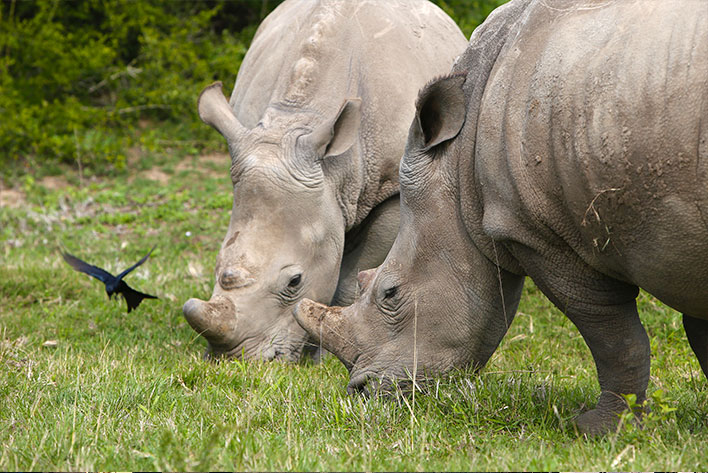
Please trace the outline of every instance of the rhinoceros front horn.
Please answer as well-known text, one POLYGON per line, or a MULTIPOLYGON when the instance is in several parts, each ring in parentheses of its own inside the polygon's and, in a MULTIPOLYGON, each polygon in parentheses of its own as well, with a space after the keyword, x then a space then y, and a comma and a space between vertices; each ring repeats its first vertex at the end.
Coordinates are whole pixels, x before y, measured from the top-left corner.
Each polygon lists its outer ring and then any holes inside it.
POLYGON ((242 124, 238 121, 222 92, 222 83, 218 81, 204 88, 198 99, 198 113, 202 121, 211 126, 221 133, 227 140, 229 144, 235 144, 246 131, 242 124))
POLYGON ((221 298, 207 302, 195 298, 191 298, 183 305, 183 313, 186 319, 192 328, 206 338, 209 343, 217 347, 225 347, 232 343, 233 339, 236 334, 236 312, 232 302, 225 298, 221 298))
POLYGON ((342 314, 342 307, 330 307, 304 298, 297 306, 293 313, 297 321, 317 343, 327 350, 335 354, 346 367, 350 371, 361 350, 352 336, 354 331, 349 328, 349 322, 342 314))

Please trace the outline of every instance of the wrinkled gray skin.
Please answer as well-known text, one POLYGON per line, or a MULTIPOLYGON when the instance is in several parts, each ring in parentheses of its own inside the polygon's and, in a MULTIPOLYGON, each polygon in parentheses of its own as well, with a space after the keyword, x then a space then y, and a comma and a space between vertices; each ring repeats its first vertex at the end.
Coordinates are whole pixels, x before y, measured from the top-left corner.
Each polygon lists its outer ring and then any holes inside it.
POLYGON ((358 271, 381 264, 398 231, 398 168, 418 91, 430 78, 447 72, 468 43, 457 26, 439 8, 424 0, 367 1, 287 0, 263 21, 241 66, 231 99, 227 104, 218 82, 201 93, 198 105, 200 117, 224 136, 230 149, 234 200, 230 223, 215 265, 216 284, 209 302, 190 298, 182 309, 190 325, 208 340, 207 355, 252 358, 298 360, 309 345, 307 334, 291 316, 292 307, 304 297, 327 303, 352 303, 358 271))
POLYGON ((359 274, 363 292, 354 305, 340 309, 302 300, 294 315, 309 333, 322 335, 322 345, 337 355, 351 372, 349 391, 364 390, 371 380, 386 388, 394 380, 471 365, 483 366, 500 342, 514 316, 526 274, 579 329, 594 357, 602 392, 597 407, 576 419, 581 432, 597 434, 612 428, 625 404, 619 394, 633 393, 643 401, 649 378, 649 341, 637 313, 635 300, 639 286, 682 313, 689 342, 708 377, 708 68, 708 1, 692 0, 588 2, 515 0, 498 9, 473 35, 465 53, 453 68, 453 75, 432 82, 421 91, 400 172, 401 220, 399 233, 383 265, 359 274))

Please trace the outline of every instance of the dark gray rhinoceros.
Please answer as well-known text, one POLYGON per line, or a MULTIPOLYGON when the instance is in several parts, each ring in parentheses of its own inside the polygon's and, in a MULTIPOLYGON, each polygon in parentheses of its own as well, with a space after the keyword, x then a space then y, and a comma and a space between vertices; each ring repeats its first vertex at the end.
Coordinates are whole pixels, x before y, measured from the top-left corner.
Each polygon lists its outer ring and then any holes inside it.
POLYGON ((600 433, 611 427, 626 404, 620 394, 633 392, 641 402, 649 380, 649 342, 634 303, 640 286, 683 314, 687 337, 704 371, 708 376, 708 49, 708 3, 702 0, 624 1, 513 0, 497 10, 476 30, 451 75, 432 82, 421 91, 400 170, 401 216, 399 235, 381 267, 358 274, 363 292, 353 306, 333 309, 304 299, 295 312, 301 325, 341 359, 350 371, 350 392, 369 386, 390 387, 392 379, 408 379, 411 373, 443 372, 457 366, 484 365, 501 340, 515 315, 525 275, 530 276, 544 293, 577 326, 594 356, 602 392, 597 407, 576 419, 582 432, 600 433))
POLYGON ((468 43, 458 27, 439 8, 425 0, 287 0, 262 22, 241 67, 228 104, 218 83, 206 88, 199 97, 198 109, 201 118, 225 137, 231 154, 234 202, 229 226, 216 261, 214 292, 208 302, 190 298, 182 309, 190 325, 208 340, 208 354, 265 359, 298 360, 307 345, 308 336, 291 315, 292 306, 304 297, 324 302, 352 303, 358 271, 381 264, 399 229, 398 168, 418 91, 430 78, 447 72, 468 43))

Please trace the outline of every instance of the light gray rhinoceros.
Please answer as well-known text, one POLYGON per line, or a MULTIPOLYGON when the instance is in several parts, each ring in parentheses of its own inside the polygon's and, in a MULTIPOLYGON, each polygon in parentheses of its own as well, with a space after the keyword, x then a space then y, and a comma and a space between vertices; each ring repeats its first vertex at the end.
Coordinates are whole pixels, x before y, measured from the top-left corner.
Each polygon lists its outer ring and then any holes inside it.
POLYGON ((182 309, 190 325, 208 340, 207 354, 265 359, 298 360, 307 344, 307 335, 291 315, 292 306, 304 297, 324 302, 352 303, 358 271, 381 264, 399 228, 398 169, 418 90, 432 77, 448 72, 455 58, 464 51, 467 41, 457 26, 442 10, 425 0, 287 0, 263 21, 242 64, 229 104, 223 96, 220 82, 206 88, 200 96, 198 106, 200 117, 224 136, 230 149, 234 200, 230 223, 215 265, 216 282, 210 302, 190 298, 182 309))
POLYGON ((649 341, 637 313, 635 300, 639 286, 684 314, 684 328, 704 373, 708 375, 708 47, 708 2, 702 0, 624 1, 514 0, 496 10, 475 33, 451 75, 429 83, 420 93, 400 171, 401 217, 399 234, 381 267, 358 274, 363 291, 354 306, 333 309, 304 299, 295 312, 300 324, 342 360, 350 371, 349 391, 363 390, 370 379, 379 387, 390 387, 392 378, 409 379, 410 373, 439 372, 472 364, 483 366, 504 336, 518 306, 525 274, 531 277, 542 291, 577 326, 593 354, 602 391, 596 408, 579 416, 576 423, 583 432, 600 433, 612 427, 626 404, 620 394, 631 393, 644 400, 649 377, 649 341))

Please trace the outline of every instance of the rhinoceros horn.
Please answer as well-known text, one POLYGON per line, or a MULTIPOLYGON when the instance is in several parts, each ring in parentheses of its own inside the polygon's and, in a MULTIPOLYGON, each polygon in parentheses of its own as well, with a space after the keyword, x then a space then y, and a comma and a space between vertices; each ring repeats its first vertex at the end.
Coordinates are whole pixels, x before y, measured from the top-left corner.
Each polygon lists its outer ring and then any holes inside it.
POLYGON ((184 305, 183 310, 185 317, 194 330, 201 334, 213 345, 220 347, 229 345, 232 334, 236 332, 236 322, 237 324, 236 311, 232 303, 229 299, 222 297, 217 297, 207 302, 193 298, 188 300, 184 305))
POLYGON ((354 332, 349 326, 349 321, 342 315, 342 307, 330 307, 304 298, 298 305, 293 313, 297 321, 322 347, 336 355, 349 371, 361 352, 353 339, 349 338, 354 332))
POLYGON ((218 81, 204 88, 198 99, 198 112, 202 121, 211 126, 224 136, 230 145, 236 143, 239 139, 246 131, 245 127, 238 121, 222 92, 222 83, 218 81))

